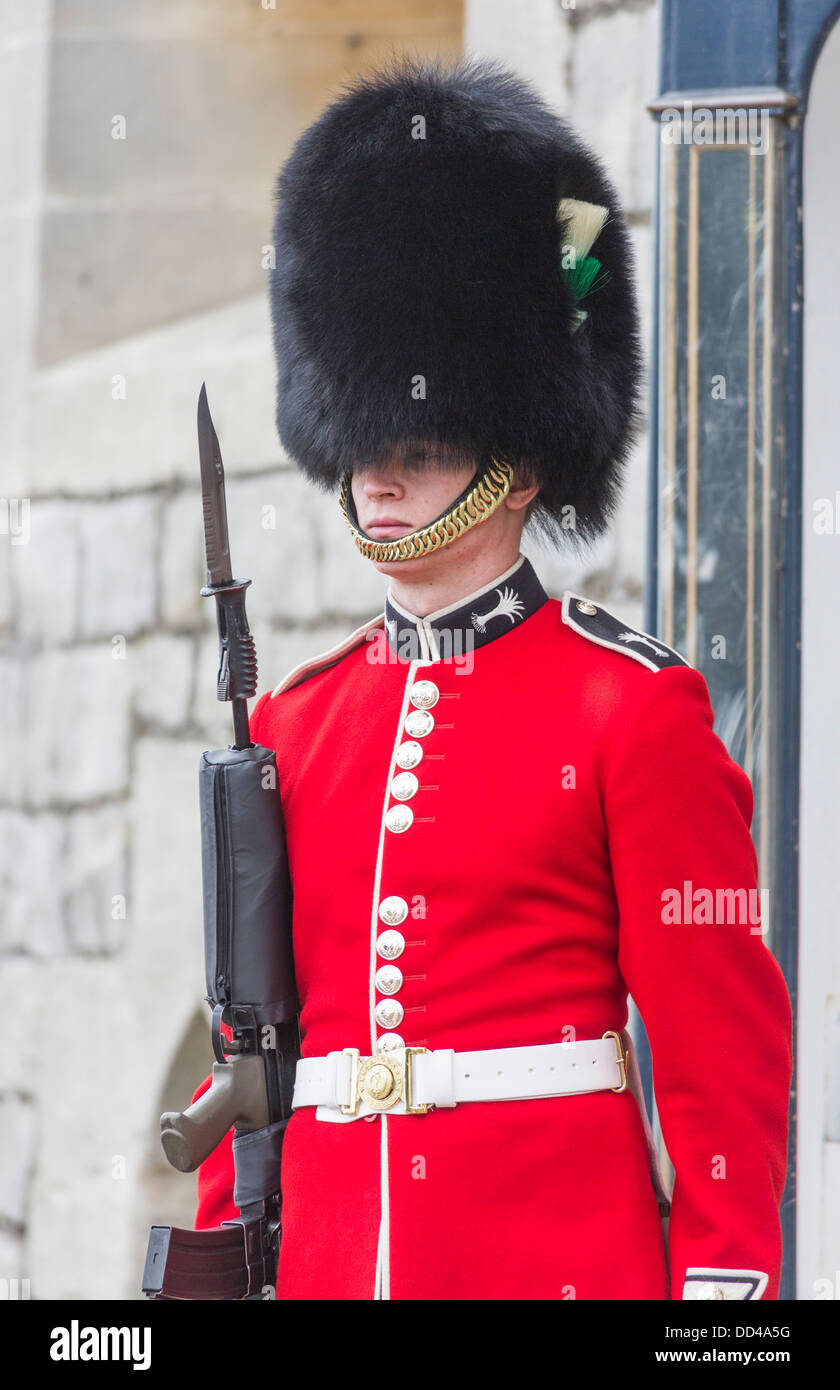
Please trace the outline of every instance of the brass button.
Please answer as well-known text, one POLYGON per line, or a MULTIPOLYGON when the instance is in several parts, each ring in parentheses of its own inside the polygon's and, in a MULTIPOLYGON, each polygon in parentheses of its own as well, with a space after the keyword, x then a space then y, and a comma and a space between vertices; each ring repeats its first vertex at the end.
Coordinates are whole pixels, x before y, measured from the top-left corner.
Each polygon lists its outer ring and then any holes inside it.
POLYGON ((409 692, 409 700, 416 708, 425 710, 430 708, 436 704, 439 698, 439 690, 435 683, 429 680, 420 680, 413 685, 409 692))
POLYGON ((402 1023, 405 1011, 400 1001, 392 998, 383 998, 377 1002, 374 1013, 377 1023, 382 1027, 389 1030, 395 1029, 402 1023))
POLYGON ((405 770, 410 770, 417 766, 423 757, 423 750, 419 743, 412 741, 407 741, 399 747, 395 759, 397 766, 405 770))
POLYGON ((393 930, 387 930, 379 935, 376 942, 376 950, 380 957, 387 960, 393 960, 401 956, 405 949, 405 939, 399 931, 393 930))
POLYGON ((400 804, 390 807, 385 816, 385 822, 388 829, 397 834, 407 831, 413 822, 414 816, 412 811, 407 805, 400 804))
POLYGON ((434 718, 429 711, 416 709, 409 712, 404 723, 405 730, 412 740, 425 737, 433 730, 435 722, 434 718))
POLYGON ((398 926, 405 920, 408 914, 408 903, 401 897, 393 895, 383 899, 379 906, 378 913, 380 920, 389 926, 398 926))
POLYGON ((386 1052, 400 1050, 404 1049, 405 1045, 403 1038, 397 1033, 390 1032, 380 1035, 376 1043, 377 1052, 386 1052))
POLYGON ((598 613, 597 607, 590 602, 586 601, 579 601, 575 604, 579 612, 592 616, 598 613))
POLYGON ((391 964, 385 964, 377 970, 374 979, 375 986, 379 992, 385 995, 393 995, 397 993, 403 984, 403 976, 399 968, 391 964))
POLYGON ((414 797, 419 787, 419 780, 413 772, 399 772, 392 780, 390 789, 393 796, 398 800, 404 802, 414 797))

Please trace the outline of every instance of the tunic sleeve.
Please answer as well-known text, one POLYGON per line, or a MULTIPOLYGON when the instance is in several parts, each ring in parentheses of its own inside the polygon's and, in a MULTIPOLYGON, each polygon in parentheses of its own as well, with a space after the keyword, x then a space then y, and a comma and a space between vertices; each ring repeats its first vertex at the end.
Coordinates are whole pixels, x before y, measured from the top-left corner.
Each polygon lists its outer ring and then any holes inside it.
POLYGON ((665 1143, 675 1171, 669 1238, 672 1298, 777 1299, 781 1258, 780 1206, 786 1169, 788 1099, 792 1069, 792 1015, 785 978, 764 940, 755 849, 750 833, 754 798, 750 782, 715 733, 707 685, 699 671, 683 666, 659 671, 640 684, 640 695, 617 730, 604 773, 604 804, 619 920, 619 968, 641 1014, 651 1046, 654 1089, 665 1143))
MULTIPOLYGON (((232 1127, 219 1144, 197 1170, 197 1206, 194 1226, 196 1230, 213 1228, 225 1221, 235 1219, 239 1213, 233 1201, 234 1177, 233 1149, 232 1145, 234 1131, 232 1127)), ((251 740, 256 743, 261 742, 260 726, 263 709, 270 696, 270 692, 266 692, 257 702, 251 713, 249 724, 251 740)), ((197 1089, 192 1099, 193 1103, 208 1090, 212 1077, 208 1076, 197 1089)), ((230 1039, 230 1029, 224 1024, 221 1031, 230 1039)))

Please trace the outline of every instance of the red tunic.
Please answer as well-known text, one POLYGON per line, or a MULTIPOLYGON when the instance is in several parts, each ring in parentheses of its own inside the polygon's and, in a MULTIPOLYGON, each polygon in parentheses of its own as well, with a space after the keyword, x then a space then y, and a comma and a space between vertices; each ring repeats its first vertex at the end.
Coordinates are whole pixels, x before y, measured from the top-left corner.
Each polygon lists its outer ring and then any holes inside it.
MULTIPOLYGON (((700 890, 757 889, 751 784, 715 734, 706 682, 684 663, 656 669, 643 658, 651 642, 628 651, 581 634, 557 600, 549 600, 470 654, 418 664, 389 649, 380 622, 359 631, 346 654, 261 698, 252 714, 252 738, 276 751, 294 891, 294 941, 304 1057, 352 1047, 369 1056, 384 1030, 375 1020, 378 906, 390 894, 405 899, 401 1036, 407 1046, 476 1050, 594 1038, 626 1024, 629 991, 647 1026, 661 1127, 675 1171, 668 1271, 640 1113, 630 1092, 463 1104, 422 1115, 385 1115, 327 1124, 310 1108, 294 1111, 282 1152, 283 1224, 277 1296, 307 1299, 661 1299, 683 1297, 687 1270, 766 1275, 748 1296, 777 1298, 781 1255, 779 1208, 785 1172, 792 1025, 787 986, 754 921, 705 920, 700 890), (396 750, 404 743, 409 688, 423 678, 439 689, 432 731, 423 737, 411 826, 400 834, 386 828, 396 750)), ((197 1229, 234 1217, 230 1136, 200 1168, 197 1229)))

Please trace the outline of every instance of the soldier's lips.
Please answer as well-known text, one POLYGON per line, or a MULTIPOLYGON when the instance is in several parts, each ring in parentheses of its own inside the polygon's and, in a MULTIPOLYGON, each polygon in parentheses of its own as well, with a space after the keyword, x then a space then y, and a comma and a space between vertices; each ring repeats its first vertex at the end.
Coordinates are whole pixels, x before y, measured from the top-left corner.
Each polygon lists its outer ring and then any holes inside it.
POLYGON ((378 521, 369 523, 365 529, 367 534, 376 539, 392 539, 410 532, 414 529, 412 524, 381 517, 378 521))

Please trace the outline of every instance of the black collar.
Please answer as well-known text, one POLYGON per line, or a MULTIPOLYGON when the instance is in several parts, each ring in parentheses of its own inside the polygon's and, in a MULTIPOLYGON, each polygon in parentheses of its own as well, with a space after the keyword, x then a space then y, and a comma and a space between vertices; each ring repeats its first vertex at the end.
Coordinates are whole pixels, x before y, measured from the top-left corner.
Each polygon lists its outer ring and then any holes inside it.
POLYGON ((389 646, 405 659, 426 661, 453 658, 493 641, 518 627, 547 601, 548 597, 528 559, 521 555, 514 565, 481 588, 450 605, 424 617, 413 615, 396 602, 388 591, 385 606, 385 625, 389 646))

